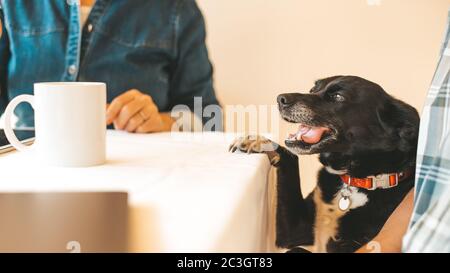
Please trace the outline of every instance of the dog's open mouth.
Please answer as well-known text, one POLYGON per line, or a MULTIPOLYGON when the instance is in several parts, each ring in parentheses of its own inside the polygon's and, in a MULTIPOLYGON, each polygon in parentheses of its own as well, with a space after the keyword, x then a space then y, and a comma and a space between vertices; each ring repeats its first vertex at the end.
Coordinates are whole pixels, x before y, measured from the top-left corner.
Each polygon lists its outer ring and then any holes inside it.
POLYGON ((315 147, 320 146, 320 144, 331 141, 334 137, 336 131, 331 128, 323 126, 314 126, 303 124, 299 124, 297 132, 289 134, 285 142, 288 147, 294 147, 299 148, 302 150, 308 150, 315 147))
POLYGON ((320 142, 324 136, 326 136, 331 130, 330 128, 324 127, 315 127, 302 124, 300 124, 297 132, 293 134, 289 134, 288 139, 286 140, 293 141, 300 141, 306 144, 316 144, 320 142))

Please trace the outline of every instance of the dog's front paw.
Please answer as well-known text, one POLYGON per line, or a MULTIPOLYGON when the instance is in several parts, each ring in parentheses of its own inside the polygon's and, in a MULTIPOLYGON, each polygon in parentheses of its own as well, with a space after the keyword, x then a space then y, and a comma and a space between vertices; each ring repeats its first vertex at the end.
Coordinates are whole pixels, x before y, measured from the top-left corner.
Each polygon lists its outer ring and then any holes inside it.
POLYGON ((248 154, 253 153, 264 153, 268 155, 271 164, 275 166, 279 163, 280 159, 280 155, 276 151, 278 145, 270 140, 264 137, 260 136, 248 136, 244 137, 239 137, 230 145, 229 150, 230 152, 234 152, 237 150, 248 153, 248 154))
POLYGON ((268 139, 264 137, 260 136, 256 136, 250 135, 251 136, 240 137, 234 140, 234 142, 230 145, 229 150, 232 152, 236 152, 234 151, 239 150, 243 152, 252 153, 262 153, 275 150, 273 143, 268 139))

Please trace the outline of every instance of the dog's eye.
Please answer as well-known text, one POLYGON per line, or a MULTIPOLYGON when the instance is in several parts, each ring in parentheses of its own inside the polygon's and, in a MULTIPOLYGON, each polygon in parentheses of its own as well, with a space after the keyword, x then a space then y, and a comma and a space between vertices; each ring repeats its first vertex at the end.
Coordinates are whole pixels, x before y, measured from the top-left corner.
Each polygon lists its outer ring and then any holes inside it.
POLYGON ((343 96, 339 94, 335 93, 336 94, 331 94, 330 97, 331 100, 338 102, 343 102, 345 100, 344 96, 343 96))

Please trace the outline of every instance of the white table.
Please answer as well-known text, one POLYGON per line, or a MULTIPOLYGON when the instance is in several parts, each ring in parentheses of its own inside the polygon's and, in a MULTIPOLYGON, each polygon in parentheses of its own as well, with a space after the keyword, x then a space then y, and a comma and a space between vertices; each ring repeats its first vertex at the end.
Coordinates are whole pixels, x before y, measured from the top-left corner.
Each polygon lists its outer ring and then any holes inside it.
POLYGON ((220 133, 171 133, 144 135, 129 134, 116 131, 108 131, 107 144, 107 164, 101 166, 86 168, 67 168, 43 166, 36 161, 32 152, 24 153, 15 152, 0 156, 0 192, 82 192, 123 191, 129 193, 129 231, 130 251, 153 252, 261 252, 268 250, 269 217, 267 185, 270 171, 270 165, 265 155, 230 154, 227 149, 234 136, 220 133))

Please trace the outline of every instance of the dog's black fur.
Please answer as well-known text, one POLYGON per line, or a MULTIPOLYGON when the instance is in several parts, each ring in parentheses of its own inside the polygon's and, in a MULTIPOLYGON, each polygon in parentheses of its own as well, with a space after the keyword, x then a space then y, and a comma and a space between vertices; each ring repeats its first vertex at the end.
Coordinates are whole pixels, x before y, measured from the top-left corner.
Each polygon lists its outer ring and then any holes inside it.
MULTIPOLYGON (((319 143, 311 144, 296 140, 286 140, 287 149, 265 139, 248 137, 237 140, 231 147, 233 151, 237 149, 249 152, 264 152, 268 154, 272 164, 277 167, 277 189, 276 242, 277 246, 290 249, 305 245, 315 245, 316 221, 316 209, 318 204, 314 200, 314 193, 320 189, 321 195, 320 202, 330 205, 335 197, 343 186, 340 176, 332 173, 323 168, 319 171, 317 187, 308 197, 303 198, 301 192, 297 154, 320 154, 320 161, 324 166, 337 171, 344 170, 352 177, 362 178, 372 175, 401 172, 415 167, 415 162, 419 123, 419 116, 416 110, 407 104, 388 95, 379 85, 359 77, 351 76, 336 76, 317 81, 309 94, 291 93, 278 96, 278 103, 281 117, 289 122, 330 128, 319 143), (268 144, 273 150, 265 148, 263 144, 268 144)), ((338 226, 335 236, 326 241, 325 247, 327 252, 353 252, 373 239, 394 210, 414 185, 414 171, 412 175, 402 181, 395 188, 374 190, 356 189, 367 196, 368 200, 363 206, 350 210, 338 220, 338 226)), ((329 207, 329 212, 339 209, 329 207)))

